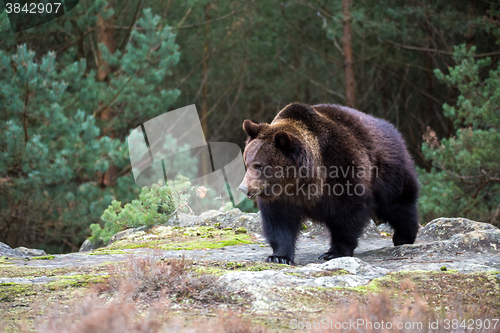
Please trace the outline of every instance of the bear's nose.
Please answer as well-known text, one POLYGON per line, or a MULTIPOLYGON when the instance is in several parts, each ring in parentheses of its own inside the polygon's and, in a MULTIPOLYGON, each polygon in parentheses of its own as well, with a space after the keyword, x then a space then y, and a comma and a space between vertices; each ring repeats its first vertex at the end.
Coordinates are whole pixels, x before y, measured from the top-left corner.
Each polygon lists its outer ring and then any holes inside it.
POLYGON ((248 195, 248 188, 242 185, 240 185, 238 189, 245 195, 248 195))

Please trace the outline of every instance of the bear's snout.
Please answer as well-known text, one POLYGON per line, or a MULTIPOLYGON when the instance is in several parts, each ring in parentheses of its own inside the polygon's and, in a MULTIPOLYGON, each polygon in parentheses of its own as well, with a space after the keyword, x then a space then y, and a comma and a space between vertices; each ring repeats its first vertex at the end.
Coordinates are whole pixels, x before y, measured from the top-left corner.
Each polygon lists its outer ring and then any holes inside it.
POLYGON ((259 188, 254 188, 256 187, 252 186, 253 182, 252 181, 248 182, 246 176, 245 178, 238 188, 246 197, 250 199, 256 196, 260 195, 261 191, 259 188))
POLYGON ((238 188, 243 194, 249 198, 249 199, 253 197, 253 195, 249 193, 249 190, 247 186, 246 176, 245 178, 238 188))
POLYGON ((248 188, 246 186, 240 185, 238 189, 245 195, 248 195, 248 188))

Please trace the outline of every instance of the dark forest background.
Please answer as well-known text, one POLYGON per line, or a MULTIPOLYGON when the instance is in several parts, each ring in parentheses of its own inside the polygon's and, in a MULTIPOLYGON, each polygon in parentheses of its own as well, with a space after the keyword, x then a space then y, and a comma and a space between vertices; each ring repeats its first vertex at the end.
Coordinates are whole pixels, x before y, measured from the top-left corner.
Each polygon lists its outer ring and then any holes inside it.
POLYGON ((126 203, 137 197, 139 190, 131 177, 126 138, 132 129, 159 114, 187 105, 196 104, 207 140, 234 142, 243 147, 245 135, 240 126, 246 117, 258 122, 269 122, 281 108, 291 102, 343 104, 391 121, 403 134, 419 169, 422 186, 420 213, 422 222, 441 216, 462 216, 498 225, 500 217, 500 78, 498 67, 500 56, 500 7, 495 0, 363 0, 247 0, 151 0, 95 1, 81 0, 77 7, 55 21, 13 34, 5 12, 0 15, 0 240, 12 246, 36 246, 55 252, 76 250, 89 234, 89 224, 99 222, 102 213, 114 198, 126 203))

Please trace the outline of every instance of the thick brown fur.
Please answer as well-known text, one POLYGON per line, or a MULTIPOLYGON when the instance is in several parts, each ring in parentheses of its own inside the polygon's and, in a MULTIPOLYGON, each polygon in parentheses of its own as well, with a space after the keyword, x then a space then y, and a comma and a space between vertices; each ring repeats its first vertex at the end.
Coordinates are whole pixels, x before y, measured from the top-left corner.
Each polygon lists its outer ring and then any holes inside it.
POLYGON ((290 263, 294 261, 295 243, 302 222, 306 219, 325 224, 331 234, 331 248, 319 258, 329 259, 344 256, 352 256, 358 240, 372 216, 388 222, 395 230, 393 240, 395 245, 413 243, 419 228, 416 205, 419 187, 413 163, 400 133, 388 122, 346 107, 324 104, 311 106, 298 103, 292 103, 279 112, 271 124, 256 124, 246 119, 242 126, 248 135, 244 155, 247 172, 240 188, 250 197, 256 196, 263 219, 264 233, 274 252, 267 261, 290 263))

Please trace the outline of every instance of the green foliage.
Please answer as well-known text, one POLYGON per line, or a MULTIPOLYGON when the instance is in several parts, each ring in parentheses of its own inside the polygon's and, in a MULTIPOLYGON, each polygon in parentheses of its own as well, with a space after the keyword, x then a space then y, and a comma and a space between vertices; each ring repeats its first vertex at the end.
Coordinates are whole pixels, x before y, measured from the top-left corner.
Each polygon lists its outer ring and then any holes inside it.
POLYGON ((177 181, 169 181, 165 185, 161 180, 157 184, 153 184, 151 188, 143 187, 138 199, 134 200, 123 207, 121 202, 113 200, 111 204, 104 212, 101 217, 104 222, 103 228, 98 224, 92 224, 90 227, 93 235, 88 239, 94 244, 107 244, 113 235, 123 230, 130 228, 135 228, 143 226, 148 227, 166 223, 178 209, 187 208, 190 200, 191 194, 196 188, 191 185, 188 178, 180 176, 177 181))
POLYGON ((253 213, 258 212, 258 207, 255 205, 253 201, 245 198, 245 199, 235 206, 232 202, 226 202, 224 206, 221 208, 225 211, 228 211, 232 209, 236 208, 245 213, 253 213))
POLYGON ((498 213, 500 209, 500 156, 497 151, 500 146, 500 87, 500 66, 486 73, 483 69, 490 64, 490 59, 474 60, 475 49, 473 46, 468 52, 464 45, 455 48, 454 57, 457 65, 449 69, 448 76, 436 69, 437 78, 450 86, 457 87, 460 93, 455 106, 444 104, 444 114, 453 121, 457 133, 452 137, 443 139, 439 142, 434 132, 429 130, 425 137, 426 141, 421 148, 426 158, 432 161, 433 167, 429 173, 419 170, 422 184, 422 192, 420 200, 420 209, 422 216, 426 221, 439 216, 464 216, 469 218, 498 224, 498 213))
MULTIPOLYGON (((76 7, 59 19, 15 34, 11 32, 6 11, 0 11, 0 186, 0 238, 12 246, 21 245, 43 247, 49 252, 75 250, 88 233, 88 224, 99 222, 99 217, 114 198, 126 203, 138 196, 140 189, 135 187, 130 175, 127 148, 123 143, 132 128, 166 111, 191 104, 206 105, 207 116, 202 119, 207 140, 243 143, 246 136, 240 125, 246 117, 258 122, 270 121, 283 106, 293 101, 344 104, 343 16, 340 2, 321 0, 255 1, 161 0, 139 1, 80 0, 76 7), (118 177, 116 186, 105 186, 102 175, 115 165, 118 177), (110 72, 101 82, 95 78, 104 61, 110 72), (116 52, 111 52, 98 41, 110 41, 116 52), (25 43, 25 54, 15 59, 25 43), (109 29, 101 29, 99 16, 109 29)), ((474 175, 473 183, 486 180, 480 169, 471 169, 469 153, 482 163, 496 157, 489 152, 497 146, 485 126, 498 127, 492 122, 495 102, 491 93, 485 98, 491 101, 484 109, 480 96, 462 94, 477 112, 468 120, 459 114, 462 107, 446 110, 460 132, 453 129, 440 106, 446 101, 454 106, 457 89, 448 87, 431 73, 435 67, 444 71, 453 61, 450 46, 465 42, 477 46, 478 54, 497 52, 500 34, 499 5, 494 1, 421 1, 368 0, 351 2, 352 46, 356 84, 356 107, 363 111, 390 120, 401 130, 417 163, 429 167, 421 151, 422 136, 429 125, 436 133, 435 138, 465 135, 470 126, 474 135, 462 142, 465 150, 458 143, 446 153, 461 161, 464 174, 474 175), (481 146, 484 154, 468 150, 471 144, 481 146)), ((436 166, 425 176, 432 191, 423 190, 425 219, 450 212, 469 213, 456 207, 466 207, 479 186, 464 184, 470 180, 449 181, 451 176, 440 167, 440 157, 432 157, 436 166)), ((494 211, 496 197, 486 193, 497 183, 491 180, 476 195, 476 204, 484 206, 481 211, 494 211)), ((181 171, 192 179, 197 173, 193 159, 166 161, 165 169, 181 171)), ((236 207, 244 211, 255 211, 254 203, 246 199, 236 207)), ((484 67, 477 72, 481 90, 486 83, 484 67)), ((166 144, 174 151, 178 143, 171 137, 166 144)), ((219 194, 211 190, 206 196, 215 197, 219 194)), ((463 104, 466 114, 472 112, 463 104)))
MULTIPOLYGON (((138 188, 129 190, 136 185, 127 169, 130 163, 126 138, 130 130, 146 120, 166 111, 179 95, 179 91, 159 86, 179 60, 175 37, 170 28, 161 26, 159 17, 152 15, 150 10, 145 10, 137 23, 141 30, 133 31, 124 49, 111 55, 103 44, 99 47, 112 70, 106 80, 100 83, 96 79, 97 70, 84 58, 78 58, 78 49, 70 48, 60 55, 54 52, 38 55, 25 45, 0 48, 0 198, 0 238, 12 246, 42 247, 51 253, 76 249, 88 235, 88 225, 99 220, 99 216, 115 197, 128 201, 139 192, 138 188), (103 186, 102 176, 111 166, 116 167, 119 176, 114 187, 103 186), (111 109, 113 116, 105 122, 99 116, 106 109, 111 109)), ((72 12, 67 18, 83 29, 95 27, 96 15, 106 4, 98 0, 87 12, 79 5, 81 12, 72 12)), ((52 30, 60 29, 68 21, 58 20, 43 26, 49 36, 52 30)), ((2 12, 0 28, 4 28, 6 17, 2 12)), ((190 170, 193 160, 188 158, 185 169, 190 170)))
POLYGON ((254 201, 245 198, 245 199, 233 208, 239 208, 242 212, 253 213, 258 212, 258 208, 254 202, 254 201))
POLYGON ((176 89, 169 90, 161 88, 166 76, 172 75, 172 68, 178 63, 180 55, 175 40, 176 35, 172 32, 172 28, 167 26, 161 28, 160 17, 152 14, 151 9, 147 8, 143 12, 143 17, 137 21, 138 30, 133 30, 124 52, 118 50, 112 55, 103 44, 99 45, 103 58, 111 68, 119 68, 119 70, 113 71, 109 74, 109 84, 98 99, 110 106, 116 106, 120 109, 125 106, 119 117, 115 117, 106 124, 116 131, 130 128, 130 123, 137 119, 148 120, 166 111, 168 106, 172 104, 180 95, 180 91, 176 89))

